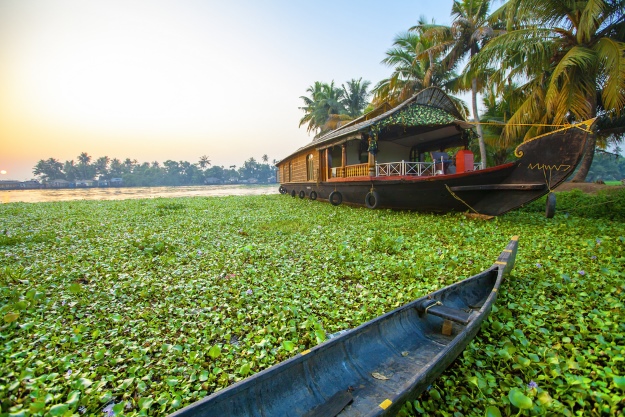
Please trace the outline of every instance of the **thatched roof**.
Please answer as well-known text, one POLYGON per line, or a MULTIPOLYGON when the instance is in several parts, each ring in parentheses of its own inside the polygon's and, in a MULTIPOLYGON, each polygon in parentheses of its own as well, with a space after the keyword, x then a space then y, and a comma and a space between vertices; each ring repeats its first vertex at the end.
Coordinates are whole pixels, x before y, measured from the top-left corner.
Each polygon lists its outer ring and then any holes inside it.
POLYGON ((437 87, 431 87, 419 92, 392 109, 386 102, 372 111, 314 140, 290 155, 294 155, 309 149, 326 147, 360 137, 361 133, 372 133, 376 134, 394 126, 399 126, 403 128, 428 127, 456 126, 460 129, 467 129, 472 127, 463 117, 447 94, 437 87))

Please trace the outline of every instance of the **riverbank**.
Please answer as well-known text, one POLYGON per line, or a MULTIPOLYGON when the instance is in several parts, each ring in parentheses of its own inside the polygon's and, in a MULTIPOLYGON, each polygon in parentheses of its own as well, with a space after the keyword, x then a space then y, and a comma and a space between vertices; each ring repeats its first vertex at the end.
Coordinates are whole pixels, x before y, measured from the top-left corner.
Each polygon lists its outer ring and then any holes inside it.
POLYGON ((565 182, 559 186, 554 190, 557 192, 565 192, 574 190, 578 190, 585 193, 590 194, 596 194, 603 191, 610 192, 617 192, 621 190, 625 189, 625 186, 621 185, 610 185, 587 182, 579 183, 569 182, 565 182))
POLYGON ((48 204, 0 204, 0 259, 4 260, 0 284, 3 345, 0 364, 0 412, 61 415, 67 412, 100 414, 105 410, 124 411, 125 416, 164 415, 319 343, 324 335, 351 328, 418 297, 489 267, 512 235, 520 235, 520 249, 512 276, 503 284, 494 310, 477 337, 425 394, 405 407, 431 415, 483 416, 488 405, 497 407, 503 416, 517 413, 508 396, 519 391, 531 401, 530 415, 570 415, 617 414, 625 404, 623 392, 625 328, 623 322, 625 222, 599 218, 591 221, 573 214, 544 219, 543 208, 533 212, 516 211, 488 221, 466 219, 462 214, 434 215, 348 207, 275 195, 131 200, 112 201, 71 201, 48 204))

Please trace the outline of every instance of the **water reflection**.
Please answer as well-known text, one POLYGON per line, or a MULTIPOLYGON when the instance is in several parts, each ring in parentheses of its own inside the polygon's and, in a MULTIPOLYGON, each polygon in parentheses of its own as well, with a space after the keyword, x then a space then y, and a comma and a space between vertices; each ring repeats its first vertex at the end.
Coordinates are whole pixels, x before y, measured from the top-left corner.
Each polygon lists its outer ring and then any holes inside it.
POLYGON ((189 186, 171 187, 140 187, 61 189, 19 190, 0 191, 0 199, 1 203, 20 202, 27 202, 31 203, 76 200, 114 200, 169 197, 212 196, 247 195, 265 195, 278 193, 278 185, 274 184, 268 185, 243 185, 234 184, 230 185, 189 186))

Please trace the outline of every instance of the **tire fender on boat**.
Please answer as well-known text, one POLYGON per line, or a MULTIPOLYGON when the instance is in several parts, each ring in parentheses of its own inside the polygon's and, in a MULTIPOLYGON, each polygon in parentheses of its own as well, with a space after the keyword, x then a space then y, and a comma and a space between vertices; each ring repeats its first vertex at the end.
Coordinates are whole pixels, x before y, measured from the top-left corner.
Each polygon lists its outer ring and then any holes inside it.
POLYGON ((286 194, 287 192, 286 188, 284 186, 280 186, 279 189, 279 193, 282 194, 286 194))
POLYGON ((311 191, 309 195, 309 198, 312 200, 316 200, 318 196, 316 191, 311 191))
POLYGON ((297 195, 295 190, 293 189, 290 194, 291 194, 291 195, 293 198, 297 195))
POLYGON ((304 190, 301 190, 299 193, 299 197, 300 199, 304 199, 306 195, 304 190))
POLYGON ((556 208, 556 195, 552 192, 550 192, 547 196, 546 204, 545 217, 548 218, 553 218, 555 214, 556 208))
POLYGON ((337 206, 341 204, 343 199, 342 195, 340 192, 336 191, 332 191, 329 196, 328 199, 331 204, 335 206, 337 206))
POLYGON ((365 204, 367 208, 371 209, 375 209, 378 207, 380 199, 379 198, 379 194, 375 191, 371 191, 366 195, 365 200, 365 204))

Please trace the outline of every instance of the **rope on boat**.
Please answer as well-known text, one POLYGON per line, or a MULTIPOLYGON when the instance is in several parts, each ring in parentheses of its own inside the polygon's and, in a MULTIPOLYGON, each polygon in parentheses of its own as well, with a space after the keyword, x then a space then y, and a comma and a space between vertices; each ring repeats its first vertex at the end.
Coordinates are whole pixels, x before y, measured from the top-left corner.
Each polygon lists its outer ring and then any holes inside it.
POLYGON ((549 170, 550 173, 549 178, 550 179, 547 179, 546 172, 546 168, 543 168, 543 173, 547 187, 550 193, 553 192, 553 191, 550 185, 551 183, 552 170, 549 170))
POLYGON ((469 209, 473 211, 474 213, 479 215, 480 213, 478 212, 462 199, 453 192, 447 184, 445 184, 446 189, 447 189, 452 196, 457 200, 461 202, 466 205, 469 209))
POLYGON ((442 303, 441 301, 437 301, 437 302, 431 304, 426 307, 424 311, 425 314, 428 314, 428 310, 432 307, 442 305, 442 303))
POLYGON ((536 124, 526 123, 528 124, 520 123, 507 123, 485 122, 465 122, 474 125, 490 125, 502 127, 511 126, 518 126, 541 127, 555 127, 564 129, 567 128, 572 128, 574 127, 588 133, 592 133, 592 130, 586 127, 586 122, 581 122, 577 124, 536 124))

